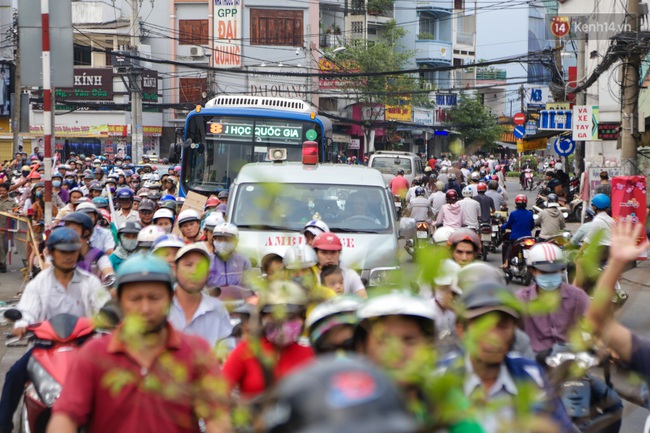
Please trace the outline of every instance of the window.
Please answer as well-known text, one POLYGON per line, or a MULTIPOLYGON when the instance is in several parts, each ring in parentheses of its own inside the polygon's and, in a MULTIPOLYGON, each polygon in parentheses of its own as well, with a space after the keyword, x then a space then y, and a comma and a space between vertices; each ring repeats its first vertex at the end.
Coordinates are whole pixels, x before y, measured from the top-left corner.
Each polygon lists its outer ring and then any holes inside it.
POLYGON ((209 42, 209 22, 206 18, 205 20, 179 20, 179 45, 207 45, 209 42))
POLYGON ((464 10, 465 8, 465 1, 463 0, 454 0, 454 9, 459 10, 464 10))
POLYGON ((92 64, 91 57, 91 47, 87 46, 74 44, 73 47, 73 51, 74 65, 81 66, 89 66, 92 64))
POLYGON ((353 34, 362 34, 363 32, 363 22, 361 21, 352 21, 351 25, 351 29, 353 34))
POLYGON ((303 46, 303 11, 258 9, 250 9, 250 19, 251 45, 303 46))
POLYGON ((207 78, 180 78, 179 83, 179 103, 185 103, 200 104, 202 100, 202 93, 207 91, 207 78))
POLYGON ((437 20, 431 18, 426 16, 421 16, 419 22, 419 34, 422 36, 418 39, 435 39, 437 32, 437 20), (425 35, 427 37, 421 37, 425 35))

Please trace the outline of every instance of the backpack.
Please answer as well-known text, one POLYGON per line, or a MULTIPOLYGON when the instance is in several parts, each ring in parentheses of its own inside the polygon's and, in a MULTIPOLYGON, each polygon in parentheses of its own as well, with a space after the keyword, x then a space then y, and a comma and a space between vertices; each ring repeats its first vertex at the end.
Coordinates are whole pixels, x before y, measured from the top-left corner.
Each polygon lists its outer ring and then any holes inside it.
POLYGON ((85 255, 77 264, 77 267, 95 275, 101 279, 101 273, 97 265, 98 260, 104 255, 103 251, 97 248, 91 248, 85 255))

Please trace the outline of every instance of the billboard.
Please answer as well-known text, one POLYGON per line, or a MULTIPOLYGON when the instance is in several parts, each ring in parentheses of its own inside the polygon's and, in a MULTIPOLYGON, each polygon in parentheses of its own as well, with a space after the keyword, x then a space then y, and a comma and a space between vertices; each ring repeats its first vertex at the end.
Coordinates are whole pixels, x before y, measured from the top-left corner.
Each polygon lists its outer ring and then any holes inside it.
POLYGON ((214 0, 214 67, 219 68, 230 68, 242 66, 241 52, 242 46, 242 0, 214 0))

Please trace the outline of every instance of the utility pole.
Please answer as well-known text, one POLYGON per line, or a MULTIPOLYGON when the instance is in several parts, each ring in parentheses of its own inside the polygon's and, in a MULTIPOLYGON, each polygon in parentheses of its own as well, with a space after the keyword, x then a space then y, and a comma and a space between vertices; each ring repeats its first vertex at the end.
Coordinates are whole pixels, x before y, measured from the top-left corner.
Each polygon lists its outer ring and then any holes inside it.
MULTIPOLYGON (((639 80, 638 70, 640 65, 641 59, 639 54, 632 52, 627 59, 624 71, 624 76, 622 82, 622 119, 621 142, 621 162, 623 175, 633 175, 637 173, 637 143, 638 135, 637 129, 638 121, 638 94, 639 90, 638 86, 639 80)), ((638 12, 639 0, 628 0, 627 9, 627 16, 626 23, 629 27, 631 33, 639 33, 639 21, 638 12)))
POLYGON ((52 133, 53 129, 52 106, 50 45, 49 4, 49 0, 41 0, 42 50, 42 68, 43 98, 44 146, 43 150, 44 154, 45 184, 44 211, 44 227, 46 231, 50 230, 52 222, 52 133))
MULTIPOLYGON (((586 66, 585 68, 586 60, 586 35, 580 35, 578 41, 576 73, 576 80, 581 80, 586 74, 586 66)), ((575 157, 574 160, 576 164, 576 170, 581 173, 585 172, 585 141, 576 141, 575 157)), ((586 105, 586 91, 581 91, 575 95, 576 105, 586 105)), ((578 87, 578 81, 574 84, 578 87)))
MULTIPOLYGON (((131 137, 132 159, 135 164, 139 163, 142 157, 143 148, 142 119, 141 68, 133 63, 138 61, 132 58, 132 64, 130 78, 131 108, 131 137)), ((131 52, 134 56, 138 54, 139 34, 139 0, 130 0, 131 8, 131 14, 130 21, 131 33, 130 38, 131 52)))

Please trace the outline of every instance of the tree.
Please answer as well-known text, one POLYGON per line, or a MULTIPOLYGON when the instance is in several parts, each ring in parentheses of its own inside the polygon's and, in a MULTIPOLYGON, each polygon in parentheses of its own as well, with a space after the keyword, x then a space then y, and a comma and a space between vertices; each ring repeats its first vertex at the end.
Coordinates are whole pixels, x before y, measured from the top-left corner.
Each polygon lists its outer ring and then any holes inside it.
POLYGON ((490 145, 499 139, 501 135, 504 131, 502 126, 497 123, 497 119, 491 115, 482 102, 476 95, 461 94, 458 104, 450 110, 450 120, 454 129, 460 133, 463 139, 465 146, 479 146, 490 145))
POLYGON ((417 93, 420 89, 419 77, 404 74, 394 75, 381 74, 385 72, 398 71, 406 68, 414 55, 414 51, 404 49, 399 41, 406 33, 405 29, 396 25, 395 20, 387 23, 379 40, 371 42, 361 39, 352 41, 346 50, 337 55, 336 60, 337 65, 342 72, 352 72, 369 73, 366 75, 342 79, 342 89, 349 94, 356 103, 363 104, 373 108, 365 111, 370 115, 366 118, 364 129, 364 135, 367 153, 374 151, 374 136, 377 125, 383 117, 383 108, 387 105, 398 105, 407 103, 423 105, 422 99, 428 104, 428 100, 417 93))

